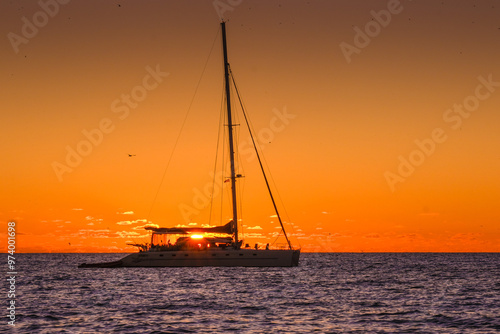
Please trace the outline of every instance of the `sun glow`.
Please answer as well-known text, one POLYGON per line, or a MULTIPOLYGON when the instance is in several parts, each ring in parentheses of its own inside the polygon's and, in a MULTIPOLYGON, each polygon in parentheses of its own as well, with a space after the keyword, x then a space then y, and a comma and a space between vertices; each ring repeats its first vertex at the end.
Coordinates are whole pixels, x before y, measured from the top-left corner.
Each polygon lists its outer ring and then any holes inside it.
MULTIPOLYGON (((467 1, 401 1, 398 6, 388 1, 289 1, 287 7, 264 1, 250 10, 234 7, 226 24, 230 60, 259 145, 269 166, 272 190, 279 191, 278 207, 293 246, 308 252, 500 252, 500 217, 497 203, 500 196, 500 130, 500 97, 499 32, 500 6, 483 5, 472 8, 467 1), (383 16, 404 8, 400 15, 383 16), (366 19, 372 13, 378 13, 374 21, 366 19), (334 12, 344 13, 333 22, 334 12), (259 45, 246 47, 254 39, 259 45)), ((3 140, 0 144, 3 160, 0 168, 0 251, 9 251, 7 223, 16 220, 16 253, 129 253, 138 251, 132 244, 146 243, 168 247, 169 242, 194 248, 199 244, 230 248, 232 226, 223 227, 232 217, 227 118, 220 121, 223 72, 221 33, 212 2, 150 1, 147 6, 103 6, 94 11, 97 2, 78 1, 59 10, 45 27, 36 24, 36 14, 49 10, 38 1, 24 1, 22 7, 0 2, 3 15, 0 25, 9 34, 0 51, 7 75, 2 77, 7 93, 1 102, 7 112, 0 112, 3 140), (187 229, 189 234, 153 234, 146 227, 187 229), (131 43, 108 43, 119 34, 126 34, 131 43), (194 66, 208 60, 210 43, 215 46, 205 69, 194 66), (38 30, 26 37, 26 19, 38 30), (213 15, 176 15, 194 9, 198 11, 213 15), (47 50, 67 55, 58 59, 48 56, 47 50), (217 227, 220 232, 204 232, 203 228, 217 227), (201 77, 199 92, 191 89, 201 77), (129 19, 138 22, 133 27, 124 23, 129 19), (81 99, 81 91, 88 91, 88 98, 81 99), (101 39, 93 36, 105 28, 101 39), (172 156, 167 169, 165 155, 172 156), (70 27, 75 38, 67 39, 70 27), (129 44, 142 46, 130 51, 129 44), (48 86, 45 77, 55 78, 48 86)), ((286 243, 245 125, 235 126, 237 161, 235 174, 248 175, 237 179, 238 222, 244 246, 286 243)), ((234 123, 245 123, 234 91, 234 123)))
POLYGON ((203 237, 203 235, 191 235, 190 237, 193 239, 202 239, 203 237))

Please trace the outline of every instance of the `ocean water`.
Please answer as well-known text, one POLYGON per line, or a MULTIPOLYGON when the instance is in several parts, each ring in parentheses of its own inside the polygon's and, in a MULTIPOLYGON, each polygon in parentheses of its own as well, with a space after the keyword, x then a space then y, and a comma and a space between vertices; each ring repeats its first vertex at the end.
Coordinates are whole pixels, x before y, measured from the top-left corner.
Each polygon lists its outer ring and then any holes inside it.
POLYGON ((19 333, 312 333, 500 333, 500 254, 438 254, 384 253, 380 254, 302 253, 299 268, 106 268, 78 269, 77 265, 83 262, 113 261, 121 258, 123 254, 17 254, 16 301, 16 327, 11 329, 5 316, 1 327, 19 333))

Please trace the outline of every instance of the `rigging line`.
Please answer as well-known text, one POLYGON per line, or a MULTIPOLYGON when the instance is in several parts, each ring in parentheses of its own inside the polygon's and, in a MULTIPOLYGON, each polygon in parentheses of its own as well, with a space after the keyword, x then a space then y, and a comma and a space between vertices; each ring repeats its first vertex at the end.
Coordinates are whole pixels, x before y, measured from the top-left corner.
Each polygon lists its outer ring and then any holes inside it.
POLYGON ((281 232, 280 230, 276 238, 271 244, 272 245, 274 245, 280 237, 281 236, 281 232))
MULTIPOLYGON (((281 207, 284 211, 284 215, 288 220, 289 221, 291 220, 285 205, 284 204, 278 188, 276 185, 276 183, 268 165, 264 155, 262 154, 261 159, 262 157, 263 165, 268 169, 270 182, 274 187, 275 189, 277 199, 281 205, 281 207)), ((248 117, 248 121, 250 125, 249 130, 251 128, 255 133, 254 128, 252 123, 251 125, 251 121, 248 117)), ((294 224, 290 222, 290 225, 293 233, 295 233, 295 228, 294 224)), ((235 80, 232 72, 231 71, 231 76, 232 76, 235 89, 237 89, 235 82, 235 80)), ((239 100, 242 107, 242 110, 244 110, 243 103, 242 99, 240 98, 239 100)), ((276 239, 273 243, 273 244, 278 240, 281 235, 281 230, 276 239)), ((295 241, 299 244, 299 248, 301 247, 300 242, 297 240, 295 241)), ((281 219, 281 214, 280 217, 281 219)))
POLYGON ((213 205, 215 190, 215 186, 216 176, 218 157, 220 140, 221 132, 221 128, 223 128, 224 120, 224 89, 222 89, 221 104, 220 109, 219 124, 217 140, 216 149, 216 154, 214 166, 212 185, 212 191, 210 205, 209 218, 208 225, 211 225, 212 213, 213 209, 213 205))
MULTIPOLYGON (((278 199, 284 212, 284 216, 288 219, 289 223, 289 227, 290 226, 292 230, 292 234, 296 233, 295 232, 295 227, 293 223, 294 222, 291 222, 290 216, 288 213, 284 204, 278 188, 274 179, 273 175, 270 171, 269 173, 269 177, 271 181, 271 183, 274 187, 277 195, 277 199, 278 199)), ((264 156, 262 154, 262 159, 268 170, 270 170, 270 169, 264 156)), ((299 248, 301 248, 301 245, 298 239, 294 239, 298 244, 299 248)))
POLYGON ((170 164, 180 138, 182 133, 182 131, 185 125, 199 87, 207 66, 211 55, 220 30, 220 26, 216 34, 214 39, 208 56, 206 60, 203 68, 202 73, 195 88, 195 91, 191 100, 184 118, 180 129, 176 139, 174 145, 172 152, 169 158, 161 179, 160 184, 157 190, 155 195, 147 217, 147 221, 148 221, 159 193, 165 177, 167 171, 170 164))
MULTIPOLYGON (((276 188, 276 183, 268 165, 264 155, 263 154, 259 155, 262 160, 262 165, 269 171, 264 175, 269 177, 270 185, 274 186, 276 197, 280 204, 282 209, 285 213, 284 217, 285 216, 290 222, 290 218, 277 187, 276 188)), ((253 131, 255 133, 253 124, 252 124, 250 119, 251 118, 247 117, 248 123, 249 131, 253 131)), ((242 111, 244 112, 245 108, 242 100, 238 94, 238 96, 242 111)), ((281 229, 276 239, 272 244, 276 243, 276 242, 281 236, 281 229)), ((231 72, 235 89, 237 89, 236 86, 234 77, 231 72)), ((294 231, 294 227, 292 223, 291 226, 293 233, 294 231)), ((284 215, 279 215, 279 213, 276 214, 281 218, 284 215)), ((258 154, 257 149, 256 152, 258 154)), ((242 203, 243 201, 239 202, 242 203)), ((243 167, 243 165, 240 166, 243 167)), ((299 245, 300 248, 300 242, 299 245)))
MULTIPOLYGON (((232 102, 232 108, 235 112, 233 114, 234 120, 234 124, 235 128, 233 130, 234 139, 235 147, 234 145, 235 157, 235 162, 236 174, 245 176, 245 170, 243 164, 240 162, 242 161, 239 148, 239 143, 241 135, 240 126, 240 121, 239 114, 240 113, 236 112, 237 108, 237 104, 233 98, 232 102)), ((238 224, 241 220, 241 229, 243 232, 243 205, 244 201, 243 198, 244 182, 241 178, 238 182, 239 186, 237 187, 238 195, 240 199, 238 203, 238 209, 239 213, 238 224)), ((233 97, 235 92, 235 87, 230 87, 233 97)))
MULTIPOLYGON (((285 205, 284 204, 278 188, 274 179, 273 174, 269 171, 269 176, 271 183, 274 187, 277 199, 279 202, 284 213, 285 218, 289 221, 289 225, 287 225, 291 228, 292 232, 292 235, 296 233, 294 224, 291 221, 290 215, 289 215, 285 205)), ((262 155, 262 159, 264 164, 268 170, 270 170, 270 169, 265 158, 266 157, 262 155)), ((301 249, 301 245, 299 240, 295 238, 295 243, 296 241, 299 247, 301 249)))
MULTIPOLYGON (((275 203, 274 197, 271 191, 269 181, 268 183, 267 175, 264 170, 264 163, 269 170, 267 163, 264 156, 261 157, 258 152, 256 143, 253 137, 254 130, 249 118, 246 115, 245 109, 241 98, 235 82, 234 75, 230 72, 233 82, 240 104, 249 132, 263 175, 276 213, 278 219, 281 226, 281 230, 278 233, 277 237, 272 243, 273 246, 281 236, 281 232, 284 235, 290 249, 292 249, 291 244, 289 240, 283 225, 281 218, 281 216, 278 211, 277 206, 275 203)), ((271 182, 276 189, 275 181, 274 180, 271 173, 269 173, 270 175, 271 182)), ((283 207, 283 203, 280 196, 278 191, 276 190, 278 193, 278 199, 283 207)), ((285 208, 285 214, 288 215, 285 208)))
POLYGON ((239 100, 245 121, 249 130, 250 135, 258 160, 260 166, 263 174, 264 179, 270 195, 275 211, 281 227, 283 233, 290 249, 293 249, 291 244, 286 233, 285 229, 277 208, 276 203, 272 194, 270 186, 259 154, 248 119, 240 96, 239 91, 236 85, 234 77, 230 68, 229 67, 229 72, 239 100))

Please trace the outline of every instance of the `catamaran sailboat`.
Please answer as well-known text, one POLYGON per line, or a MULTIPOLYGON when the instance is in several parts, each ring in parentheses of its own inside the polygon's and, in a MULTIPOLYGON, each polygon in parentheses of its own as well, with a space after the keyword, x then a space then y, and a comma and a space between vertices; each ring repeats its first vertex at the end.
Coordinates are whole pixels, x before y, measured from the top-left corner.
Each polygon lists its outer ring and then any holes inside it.
MULTIPOLYGON (((241 175, 235 173, 235 145, 233 135, 233 129, 235 125, 232 120, 230 85, 234 81, 228 61, 225 22, 221 22, 225 86, 225 94, 228 128, 229 153, 231 174, 229 179, 231 186, 232 208, 232 220, 223 226, 209 227, 173 227, 167 228, 145 227, 152 232, 150 243, 142 244, 133 244, 139 248, 139 252, 131 254, 118 261, 104 263, 82 264, 78 268, 107 267, 181 267, 212 266, 231 267, 235 266, 250 267, 289 267, 299 265, 300 249, 294 249, 289 239, 280 216, 267 178, 251 130, 250 133, 265 182, 286 242, 286 247, 281 249, 270 248, 268 243, 264 248, 256 244, 253 248, 247 244, 243 247, 243 240, 239 239, 236 182, 241 175), (177 237, 174 244, 169 241, 177 237)), ((246 114, 244 113, 245 119, 248 125, 246 114)), ((235 86, 238 97, 239 93, 235 86)))

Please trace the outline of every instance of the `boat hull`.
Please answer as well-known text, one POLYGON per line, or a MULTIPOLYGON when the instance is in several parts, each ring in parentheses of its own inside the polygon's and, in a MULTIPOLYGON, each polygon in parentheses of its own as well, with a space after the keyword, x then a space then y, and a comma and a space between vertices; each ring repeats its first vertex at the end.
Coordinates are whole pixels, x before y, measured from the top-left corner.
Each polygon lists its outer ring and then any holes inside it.
POLYGON ((192 251, 151 251, 135 253, 129 255, 118 261, 105 263, 87 264, 83 264, 79 266, 80 268, 129 267, 200 267, 204 266, 225 267, 288 267, 297 266, 299 262, 300 250, 276 250, 228 249, 216 249, 214 250, 192 251))

